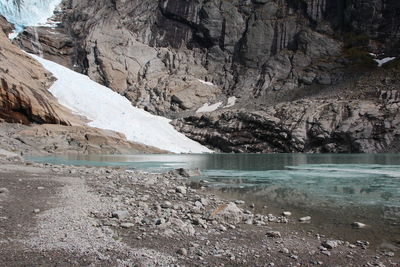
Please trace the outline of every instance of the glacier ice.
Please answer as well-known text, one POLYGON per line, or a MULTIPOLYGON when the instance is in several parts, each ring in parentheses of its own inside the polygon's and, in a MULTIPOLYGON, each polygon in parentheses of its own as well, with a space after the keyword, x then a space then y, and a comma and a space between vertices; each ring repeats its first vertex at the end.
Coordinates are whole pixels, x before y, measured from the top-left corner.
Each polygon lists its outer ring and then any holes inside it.
POLYGON ((0 14, 4 16, 7 20, 15 25, 17 32, 21 31, 25 26, 33 26, 44 25, 48 22, 48 18, 52 16, 55 9, 61 2, 61 0, 0 0, 0 14))

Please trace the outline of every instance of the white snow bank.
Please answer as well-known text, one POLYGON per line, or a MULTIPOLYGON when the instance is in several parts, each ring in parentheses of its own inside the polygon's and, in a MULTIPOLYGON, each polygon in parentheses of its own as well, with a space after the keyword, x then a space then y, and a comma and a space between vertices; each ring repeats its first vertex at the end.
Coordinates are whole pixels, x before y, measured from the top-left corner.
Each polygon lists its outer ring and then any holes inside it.
POLYGON ((216 110, 224 103, 222 102, 217 102, 217 103, 210 105, 207 103, 206 103, 196 111, 196 113, 209 112, 211 112, 216 110))
POLYGON ((379 59, 373 59, 378 63, 378 67, 380 67, 384 64, 393 60, 397 58, 395 57, 385 57, 387 58, 379 59))
POLYGON ((206 85, 213 86, 214 86, 214 84, 210 82, 205 81, 200 79, 198 79, 198 81, 206 85))
POLYGON ((162 117, 153 115, 141 109, 133 107, 129 101, 124 97, 108 88, 101 85, 91 80, 87 77, 55 63, 36 56, 32 55, 37 60, 58 79, 49 90, 58 100, 63 105, 67 107, 77 114, 85 116, 91 121, 88 125, 94 127, 116 131, 125 134, 128 140, 140 143, 176 153, 211 153, 212 151, 175 130, 171 124, 169 119, 162 117))
POLYGON ((228 104, 224 107, 226 108, 231 107, 235 105, 236 101, 237 98, 234 96, 230 97, 229 96, 227 103, 228 104))

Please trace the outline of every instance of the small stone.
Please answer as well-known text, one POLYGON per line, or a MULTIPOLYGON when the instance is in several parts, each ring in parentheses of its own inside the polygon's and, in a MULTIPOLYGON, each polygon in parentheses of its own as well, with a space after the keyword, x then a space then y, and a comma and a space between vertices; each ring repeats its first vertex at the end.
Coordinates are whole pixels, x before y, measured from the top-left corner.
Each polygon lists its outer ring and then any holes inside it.
POLYGON ((172 203, 168 201, 164 201, 160 206, 162 207, 160 208, 168 209, 166 208, 171 208, 172 207, 172 203))
POLYGON ((395 256, 394 252, 384 252, 384 255, 390 257, 394 257, 395 256))
POLYGON ((332 249, 338 247, 342 242, 338 240, 326 240, 326 241, 322 243, 322 246, 328 249, 332 249))
POLYGON ((123 228, 130 228, 135 226, 135 224, 131 223, 122 223, 119 225, 123 228))
POLYGON ((282 248, 279 252, 283 253, 284 254, 289 254, 290 253, 289 249, 285 248, 282 248))
POLYGON ((366 224, 359 222, 354 222, 350 225, 354 228, 359 228, 357 229, 364 228, 366 227, 366 224))
POLYGON ((40 212, 40 209, 35 209, 34 208, 33 213, 37 213, 36 214, 40 212))
POLYGON ((364 249, 365 249, 369 246, 369 242, 367 241, 362 240, 358 240, 355 245, 360 247, 364 249))
POLYGON ((187 253, 187 249, 183 248, 180 248, 177 252, 177 254, 184 256, 187 256, 188 252, 187 253))
POLYGON ((236 200, 235 203, 236 204, 238 205, 245 204, 245 201, 241 200, 236 200))
POLYGON ((186 187, 182 186, 177 186, 175 190, 177 193, 186 194, 187 192, 187 191, 186 187))
POLYGON ((286 217, 293 215, 292 214, 292 213, 288 211, 284 211, 283 213, 282 211, 282 215, 286 217))
POLYGON ((282 237, 281 236, 281 233, 278 231, 268 231, 266 234, 267 237, 278 238, 282 237))
POLYGON ((307 216, 300 218, 299 221, 302 222, 310 221, 311 219, 311 217, 310 216, 307 216))
POLYGON ((0 188, 0 194, 4 194, 9 193, 9 190, 6 188, 0 188))
POLYGON ((129 212, 125 210, 119 210, 112 212, 112 217, 121 220, 125 219, 129 217, 129 212))
POLYGON ((331 256, 331 252, 327 251, 321 251, 321 253, 327 256, 331 256))
POLYGON ((255 209, 255 204, 253 203, 248 206, 253 209, 254 207, 255 209))
POLYGON ((45 188, 40 186, 36 188, 38 189, 36 190, 44 190, 45 188))

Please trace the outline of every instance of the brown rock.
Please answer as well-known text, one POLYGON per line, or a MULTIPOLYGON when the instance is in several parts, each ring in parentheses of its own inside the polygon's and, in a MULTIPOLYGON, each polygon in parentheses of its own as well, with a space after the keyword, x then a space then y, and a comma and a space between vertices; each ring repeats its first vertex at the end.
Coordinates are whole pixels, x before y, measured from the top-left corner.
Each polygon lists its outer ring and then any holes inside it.
POLYGON ((54 97, 47 90, 51 85, 54 79, 50 73, 31 57, 12 44, 4 33, 0 31, 0 120, 10 122, 16 122, 26 124, 33 122, 40 123, 54 123, 67 125, 76 124, 80 124, 80 119, 72 115, 67 109, 60 105, 54 97))

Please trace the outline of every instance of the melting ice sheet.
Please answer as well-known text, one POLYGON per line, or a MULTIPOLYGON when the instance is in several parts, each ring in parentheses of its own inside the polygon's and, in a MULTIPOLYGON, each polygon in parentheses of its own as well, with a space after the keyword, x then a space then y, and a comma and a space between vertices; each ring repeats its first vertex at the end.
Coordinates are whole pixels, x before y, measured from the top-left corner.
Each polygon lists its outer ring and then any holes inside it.
POLYGON ((58 100, 63 105, 67 107, 75 113, 87 117, 90 121, 89 126, 116 131, 124 134, 128 140, 159 148, 165 150, 176 153, 211 153, 212 151, 175 130, 171 124, 169 119, 162 117, 153 115, 141 109, 132 106, 130 102, 124 97, 108 88, 101 85, 89 79, 89 77, 82 75, 60 65, 36 56, 32 55, 36 59, 58 79, 49 90, 58 100))

